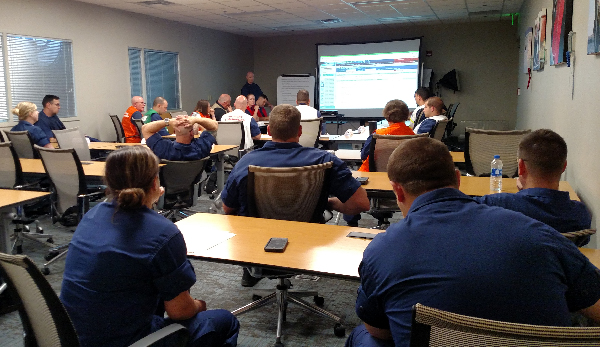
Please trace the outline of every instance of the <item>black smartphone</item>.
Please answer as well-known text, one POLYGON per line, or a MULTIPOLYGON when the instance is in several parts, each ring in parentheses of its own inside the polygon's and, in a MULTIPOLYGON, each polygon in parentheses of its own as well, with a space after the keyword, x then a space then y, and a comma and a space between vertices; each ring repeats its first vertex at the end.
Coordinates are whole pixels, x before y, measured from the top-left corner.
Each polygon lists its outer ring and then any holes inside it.
POLYGON ((356 179, 362 184, 360 185, 364 185, 368 182, 369 178, 370 177, 356 177, 356 179))
POLYGON ((373 239, 376 235, 377 234, 362 232, 357 232, 353 231, 355 232, 351 232, 346 236, 349 237, 354 238, 369 239, 373 239))
POLYGON ((280 253, 284 252, 286 248, 288 243, 288 239, 286 238, 270 238, 270 239, 266 245, 265 244, 264 250, 267 252, 276 252, 280 253))

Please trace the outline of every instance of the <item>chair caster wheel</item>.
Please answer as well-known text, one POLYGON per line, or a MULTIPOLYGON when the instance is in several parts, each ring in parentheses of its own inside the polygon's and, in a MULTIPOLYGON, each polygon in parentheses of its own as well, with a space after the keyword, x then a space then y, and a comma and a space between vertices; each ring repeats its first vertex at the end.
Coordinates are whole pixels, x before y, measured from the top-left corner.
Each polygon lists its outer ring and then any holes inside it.
POLYGON ((44 257, 46 261, 49 261, 55 257, 59 255, 59 252, 55 250, 50 250, 52 251, 49 251, 45 257, 44 257))
POLYGON ((51 243, 53 244, 54 242, 53 238, 48 238, 46 241, 46 242, 51 243))
POLYGON ((43 275, 49 275, 50 273, 50 271, 48 267, 44 267, 41 272, 42 272, 43 275))
POLYGON ((262 297, 262 296, 255 294, 253 294, 252 297, 252 301, 256 301, 261 299, 262 297))
POLYGON ((345 335, 345 327, 340 324, 341 323, 336 323, 336 325, 334 327, 334 332, 335 336, 340 337, 344 337, 345 335))
POLYGON ((273 346, 278 347, 284 347, 284 344, 280 342, 278 342, 273 346))
POLYGON ((324 304, 324 297, 316 296, 313 297, 314 302, 317 306, 322 307, 324 304))
POLYGON ((23 246, 19 245, 15 247, 16 249, 16 254, 22 254, 22 247, 23 246))

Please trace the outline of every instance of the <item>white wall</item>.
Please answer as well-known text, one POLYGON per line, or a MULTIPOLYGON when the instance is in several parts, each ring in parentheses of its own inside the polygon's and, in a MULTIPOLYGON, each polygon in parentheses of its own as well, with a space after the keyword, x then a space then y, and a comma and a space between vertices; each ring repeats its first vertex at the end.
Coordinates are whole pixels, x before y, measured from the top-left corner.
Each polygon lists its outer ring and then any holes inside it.
MULTIPOLYGON (((531 79, 531 87, 527 89, 527 75, 521 72, 523 61, 519 64, 518 83, 522 93, 518 98, 517 119, 517 128, 549 128, 560 134, 566 141, 569 149, 567 170, 564 176, 570 183, 591 211, 593 216, 593 228, 597 227, 597 218, 600 214, 600 186, 599 182, 600 160, 596 157, 600 152, 600 121, 598 103, 598 93, 600 89, 600 56, 587 55, 587 33, 589 0, 574 0, 573 30, 576 34, 575 41, 576 57, 574 67, 575 95, 571 98, 571 76, 573 69, 566 66, 552 66, 548 63, 542 71, 533 71, 531 79)), ((553 0, 529 0, 524 3, 521 13, 519 32, 522 47, 524 47, 524 37, 527 27, 532 27, 539 11, 543 8, 547 8, 548 20, 546 31, 546 59, 549 63, 549 56, 552 21, 553 0)), ((598 248, 597 238, 593 237, 590 247, 598 248)))
POLYGON ((212 103, 222 93, 237 94, 244 82, 245 73, 253 67, 252 47, 252 43, 245 37, 160 19, 69 0, 36 0, 22 1, 0 0, 0 32, 6 33, 72 40, 75 82, 75 91, 78 125, 86 134, 105 140, 114 140, 116 136, 108 113, 122 115, 130 103, 130 92, 128 58, 128 47, 137 47, 179 52, 180 64, 181 96, 183 109, 191 113, 198 100, 212 95, 212 103))
POLYGON ((422 52, 432 50, 433 56, 424 58, 425 67, 434 69, 436 83, 445 73, 454 69, 458 70, 462 90, 455 93, 447 89, 442 88, 442 98, 446 104, 461 102, 456 115, 456 120, 505 120, 511 129, 515 127, 517 100, 516 95, 517 77, 514 72, 518 65, 518 47, 517 26, 512 26, 511 20, 496 22, 466 23, 450 25, 435 25, 405 26, 385 29, 369 27, 354 30, 336 31, 329 30, 315 34, 260 38, 254 39, 254 63, 257 82, 272 101, 276 101, 276 78, 281 74, 309 73, 314 75, 316 67, 316 43, 334 43, 380 41, 407 38, 422 37, 422 52))

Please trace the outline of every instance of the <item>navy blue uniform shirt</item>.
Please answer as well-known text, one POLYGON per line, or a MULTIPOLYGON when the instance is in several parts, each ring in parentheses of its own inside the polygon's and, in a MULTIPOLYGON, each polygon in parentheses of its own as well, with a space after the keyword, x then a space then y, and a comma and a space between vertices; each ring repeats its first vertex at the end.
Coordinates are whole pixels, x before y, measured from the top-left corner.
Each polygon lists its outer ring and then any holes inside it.
POLYGON ((199 137, 195 139, 194 138, 190 144, 184 144, 168 139, 164 139, 157 132, 148 138, 146 142, 147 145, 159 158, 174 161, 187 161, 198 160, 209 156, 213 145, 216 141, 213 135, 207 131, 203 131, 199 137))
POLYGON ((24 120, 22 120, 10 130, 13 131, 28 131, 32 139, 33 143, 41 147, 43 147, 50 143, 49 139, 41 128, 30 123, 24 120))
POLYGON ((38 117, 38 121, 34 125, 42 129, 48 138, 53 138, 55 137, 52 130, 62 130, 66 129, 66 128, 58 116, 56 115, 49 117, 42 111, 40 111, 38 117))

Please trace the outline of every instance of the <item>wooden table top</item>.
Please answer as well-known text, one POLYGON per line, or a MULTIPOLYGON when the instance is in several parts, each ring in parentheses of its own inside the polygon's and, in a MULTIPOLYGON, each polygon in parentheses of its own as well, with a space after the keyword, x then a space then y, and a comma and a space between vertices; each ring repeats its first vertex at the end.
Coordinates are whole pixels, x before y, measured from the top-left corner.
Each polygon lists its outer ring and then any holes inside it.
MULTIPOLYGON (((339 158, 343 160, 360 160, 361 154, 361 150, 355 149, 343 149, 337 150, 334 154, 339 158)), ((450 153, 455 163, 464 163, 465 161, 464 156, 464 152, 451 152, 450 153)))
POLYGON ((31 201, 50 194, 49 192, 28 191, 24 190, 4 189, 0 189, 0 208, 6 208, 10 207, 31 201))
MULTIPOLYGON (((489 187, 489 177, 461 176, 460 187, 459 189, 464 193, 471 196, 483 196, 491 193, 489 187)), ((367 172, 353 171, 353 177, 369 177, 369 181, 363 187, 368 190, 393 191, 386 172, 367 172)), ((508 178, 503 178, 503 188, 502 192, 513 193, 519 192, 516 185, 516 179, 508 178)), ((580 200, 576 193, 567 181, 561 181, 558 188, 562 191, 568 191, 572 200, 580 200)))
MULTIPOLYGON (((261 134, 260 142, 261 141, 272 141, 272 136, 271 136, 267 134, 261 134)), ((335 136, 325 135, 320 135, 319 137, 319 141, 330 141, 331 138, 335 136)))
MULTIPOLYGON (((104 176, 105 162, 97 161, 81 161, 85 176, 95 176, 100 177, 104 176)), ((41 159, 19 159, 24 173, 44 174, 46 173, 41 159)))
POLYGON ((598 268, 600 268, 600 249, 580 248, 579 248, 582 253, 589 259, 592 264, 598 268))
POLYGON ((375 233, 380 231, 368 229, 334 225, 316 224, 277 220, 202 213, 197 213, 176 223, 185 238, 189 257, 241 265, 257 265, 281 269, 300 270, 304 273, 311 273, 346 278, 358 278, 358 267, 362 258, 362 254, 370 240, 350 238, 345 236, 352 231, 375 233), (264 247, 271 237, 288 237, 289 243, 284 253, 272 253, 264 251, 264 247), (215 237, 229 232, 236 235, 213 246, 215 237))
MULTIPOLYGON (((120 148, 128 146, 145 146, 145 144, 137 143, 123 143, 101 142, 91 142, 89 146, 90 149, 99 150, 113 151, 120 148)), ((235 145, 213 145, 211 152, 211 154, 215 154, 239 147, 235 145)))

